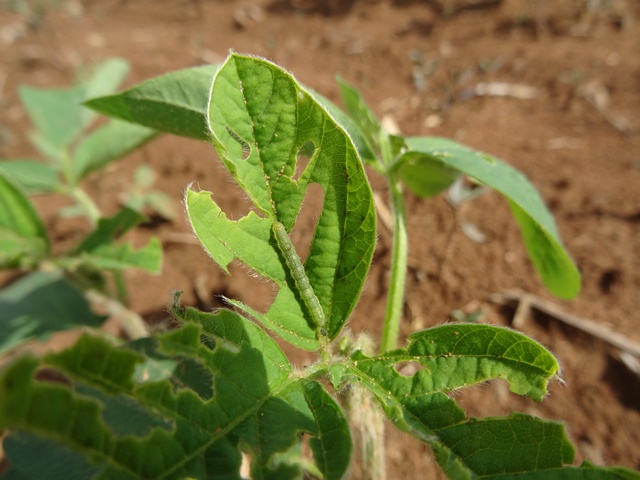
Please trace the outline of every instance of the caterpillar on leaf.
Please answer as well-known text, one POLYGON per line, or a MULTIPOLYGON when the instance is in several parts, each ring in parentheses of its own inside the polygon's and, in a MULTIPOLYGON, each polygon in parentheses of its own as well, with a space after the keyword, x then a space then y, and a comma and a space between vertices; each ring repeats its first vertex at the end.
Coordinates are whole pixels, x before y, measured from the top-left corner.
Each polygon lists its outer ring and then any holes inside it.
POLYGON ((311 285, 301 261, 282 222, 273 222, 273 229, 274 235, 281 253, 284 257, 299 293, 309 312, 316 327, 320 329, 322 335, 326 336, 325 323, 325 316, 319 301, 311 285))

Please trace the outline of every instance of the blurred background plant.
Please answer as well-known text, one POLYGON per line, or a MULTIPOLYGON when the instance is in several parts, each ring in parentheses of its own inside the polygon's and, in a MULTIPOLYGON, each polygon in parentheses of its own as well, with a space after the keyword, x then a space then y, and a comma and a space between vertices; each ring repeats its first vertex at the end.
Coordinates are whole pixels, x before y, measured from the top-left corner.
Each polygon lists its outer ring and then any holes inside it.
POLYGON ((21 100, 34 128, 29 134, 29 139, 43 159, 4 159, 0 161, 0 268, 28 272, 0 291, 0 353, 13 348, 29 339, 46 339, 51 333, 81 325, 98 326, 106 318, 92 311, 91 304, 106 314, 118 316, 128 337, 145 336, 146 330, 140 317, 126 308, 128 298, 123 271, 132 267, 159 274, 162 257, 160 242, 155 238, 136 250, 128 243, 117 242, 130 229, 146 220, 142 210, 151 206, 162 218, 172 218, 173 211, 164 195, 153 190, 154 174, 150 166, 141 166, 135 176, 134 187, 122 199, 120 209, 112 216, 106 217, 83 184, 86 177, 100 172, 155 136, 154 130, 117 120, 105 122, 94 128, 98 115, 80 104, 89 97, 111 93, 120 86, 129 69, 128 63, 119 58, 111 58, 79 71, 76 85, 65 89, 44 89, 21 85, 19 92, 21 100), (78 244, 59 254, 52 246, 43 221, 28 196, 56 193, 70 198, 74 204, 60 209, 56 214, 63 217, 83 216, 91 226, 89 232, 81 236, 78 244))

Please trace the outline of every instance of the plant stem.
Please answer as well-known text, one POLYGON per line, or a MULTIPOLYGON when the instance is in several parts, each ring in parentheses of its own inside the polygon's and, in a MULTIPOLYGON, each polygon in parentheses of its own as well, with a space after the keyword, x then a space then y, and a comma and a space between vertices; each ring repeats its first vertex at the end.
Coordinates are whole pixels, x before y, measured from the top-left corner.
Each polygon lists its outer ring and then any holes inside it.
POLYGON ((408 260, 408 239, 404 201, 401 185, 394 172, 389 172, 387 177, 390 190, 394 228, 391 264, 390 280, 386 312, 380 348, 381 353, 395 349, 398 341, 404 301, 404 291, 408 260))
POLYGON ((404 290, 407 267, 408 240, 405 209, 401 183, 395 171, 392 167, 394 160, 389 134, 381 130, 379 140, 382 167, 384 168, 390 192, 393 221, 393 235, 390 280, 386 311, 380 348, 381 353, 395 349, 398 341, 404 301, 404 290))
POLYGON ((70 188, 69 192, 76 202, 82 207, 86 214, 92 226, 96 225, 101 216, 100 210, 98 208, 91 198, 86 194, 86 192, 79 187, 75 186, 70 188))
POLYGON ((117 318, 123 330, 131 340, 149 336, 144 320, 139 315, 116 300, 112 299, 96 290, 85 290, 85 294, 91 303, 106 310, 110 316, 117 318))
POLYGON ((344 401, 348 415, 354 442, 354 462, 361 465, 361 474, 359 478, 363 480, 383 480, 387 479, 386 470, 386 455, 384 445, 385 434, 384 427, 384 417, 380 412, 377 404, 371 393, 363 386, 354 382, 346 389, 344 401))
POLYGON ((78 205, 83 209, 92 226, 95 226, 101 215, 100 211, 97 206, 84 190, 79 187, 73 168, 73 159, 68 150, 65 149, 61 157, 62 172, 66 183, 64 192, 73 198, 78 205))
POLYGON ((73 161, 69 149, 65 148, 61 153, 60 160, 63 175, 67 185, 71 186, 73 188, 77 187, 77 183, 75 179, 75 175, 73 169, 73 161))

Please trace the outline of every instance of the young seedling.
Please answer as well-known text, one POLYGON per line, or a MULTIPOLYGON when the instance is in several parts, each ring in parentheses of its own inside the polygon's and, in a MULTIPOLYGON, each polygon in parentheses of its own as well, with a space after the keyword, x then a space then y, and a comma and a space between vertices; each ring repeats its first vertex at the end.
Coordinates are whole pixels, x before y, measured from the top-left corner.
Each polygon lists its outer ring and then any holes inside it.
POLYGON ((145 219, 142 215, 127 206, 110 218, 104 217, 81 183, 89 175, 102 169, 155 136, 158 132, 146 127, 113 120, 94 130, 89 129, 98 116, 80 103, 90 96, 110 93, 118 88, 128 70, 126 62, 113 58, 84 73, 76 86, 67 89, 51 90, 22 87, 19 94, 36 129, 30 136, 46 162, 27 159, 0 160, 0 268, 15 268, 31 272, 0 291, 0 353, 10 349, 29 339, 44 339, 54 332, 80 325, 98 326, 105 318, 92 312, 83 292, 92 296, 92 301, 104 304, 111 313, 117 312, 129 334, 135 337, 147 333, 139 316, 123 308, 128 299, 121 271, 132 267, 158 273, 161 261, 161 246, 156 238, 138 250, 115 242, 130 229, 145 219), (63 194, 74 200, 73 211, 83 213, 93 230, 75 247, 60 255, 53 255, 44 224, 27 196, 39 194, 63 194), (115 293, 108 293, 107 281, 113 279, 115 293))
MULTIPOLYGON (((331 480, 348 476, 352 450, 351 427, 337 398, 351 387, 371 392, 389 422, 432 447, 439 464, 450 478, 581 478, 638 479, 640 474, 628 469, 573 464, 574 451, 561 424, 522 414, 493 418, 468 418, 449 393, 499 377, 509 383, 511 391, 540 401, 546 393, 548 381, 559 375, 558 361, 543 347, 519 332, 480 323, 446 324, 409 335, 405 347, 388 349, 377 355, 364 353, 360 341, 341 335, 363 287, 376 243, 376 218, 371 189, 354 143, 343 122, 328 112, 327 105, 278 66, 258 58, 233 54, 215 71, 212 83, 206 81, 205 69, 183 71, 161 77, 116 96, 90 102, 112 114, 195 137, 209 135, 224 163, 256 208, 240 220, 229 220, 208 192, 188 188, 184 200, 193 230, 212 259, 226 272, 231 261, 238 260, 276 285, 277 294, 265 313, 234 299, 228 301, 236 308, 205 312, 179 306, 177 297, 171 308, 180 326, 119 348, 88 334, 70 349, 38 360, 29 356, 17 360, 0 373, 0 428, 9 432, 2 444, 14 474, 27 479, 76 472, 86 478, 239 478, 243 454, 250 459, 252 478, 294 479, 309 476, 331 480), (296 223, 309 184, 318 183, 324 192, 323 205, 306 260, 302 262, 288 233, 296 223), (319 354, 315 364, 295 369, 266 329, 296 347, 319 354), (34 379, 38 366, 58 371, 69 380, 64 384, 34 379), (315 146, 308 164, 298 173, 298 153, 310 142, 315 146), (410 375, 401 375, 397 369, 408 363, 415 367, 410 375), (187 123, 172 124, 168 109, 187 123), (208 101, 197 101, 207 83, 208 101), (142 101, 159 111, 136 109, 142 101)), ((447 168, 459 168, 486 183, 487 165, 499 165, 474 152, 438 139, 438 149, 446 152, 447 168)), ((402 166, 392 167, 403 154, 427 149, 429 144, 381 135, 380 145, 396 160, 384 172, 402 176, 402 166)), ((555 249, 548 256, 550 264, 562 258, 575 270, 552 231, 543 247, 555 249)))
POLYGON ((128 72, 129 65, 121 59, 114 58, 102 62, 87 70, 80 71, 79 80, 73 87, 65 89, 44 89, 25 86, 20 87, 20 97, 35 128, 30 134, 31 141, 44 158, 44 162, 31 159, 3 159, 0 163, 0 172, 9 177, 29 194, 59 193, 71 197, 77 206, 74 210, 83 213, 93 226, 102 217, 98 208, 80 184, 88 176, 103 169, 153 138, 158 132, 144 126, 113 120, 95 129, 91 129, 98 115, 81 104, 89 97, 108 94, 117 89, 128 72))

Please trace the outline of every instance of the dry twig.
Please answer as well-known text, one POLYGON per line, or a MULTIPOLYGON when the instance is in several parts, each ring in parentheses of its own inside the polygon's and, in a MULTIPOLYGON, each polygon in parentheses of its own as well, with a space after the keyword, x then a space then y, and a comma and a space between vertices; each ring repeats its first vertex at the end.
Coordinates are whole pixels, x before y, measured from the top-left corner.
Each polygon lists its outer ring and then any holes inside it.
POLYGON ((535 309, 551 317, 602 340, 619 349, 630 354, 640 357, 640 345, 621 334, 603 326, 591 320, 586 319, 564 311, 553 303, 528 293, 517 290, 508 290, 503 292, 490 295, 490 300, 494 302, 503 304, 513 302, 518 302, 518 307, 512 323, 515 328, 520 328, 530 310, 535 309))

